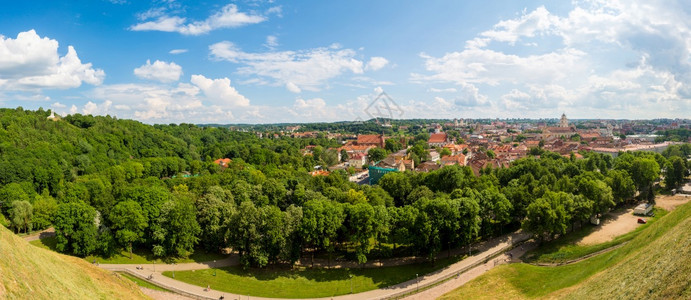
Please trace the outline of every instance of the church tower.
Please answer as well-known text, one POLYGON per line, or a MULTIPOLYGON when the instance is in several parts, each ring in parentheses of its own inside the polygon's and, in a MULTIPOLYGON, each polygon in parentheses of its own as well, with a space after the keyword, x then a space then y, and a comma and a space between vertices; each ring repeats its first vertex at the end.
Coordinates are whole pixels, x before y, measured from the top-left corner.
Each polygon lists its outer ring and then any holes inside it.
POLYGON ((569 127, 567 118, 566 117, 565 113, 563 113, 561 117, 561 118, 560 122, 559 127, 569 127))

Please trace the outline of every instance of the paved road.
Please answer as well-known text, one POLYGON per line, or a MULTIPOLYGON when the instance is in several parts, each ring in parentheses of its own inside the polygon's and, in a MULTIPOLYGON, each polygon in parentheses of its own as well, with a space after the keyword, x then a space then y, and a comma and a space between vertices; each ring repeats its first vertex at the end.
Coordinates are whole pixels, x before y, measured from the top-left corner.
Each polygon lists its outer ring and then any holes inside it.
MULTIPOLYGON (((480 268, 486 268, 503 257, 491 259, 489 257, 515 244, 528 240, 530 236, 526 233, 516 232, 489 240, 473 246, 473 250, 476 254, 445 268, 409 281, 388 287, 356 294, 322 298, 318 299, 350 300, 369 299, 384 299, 396 295, 415 292, 420 287, 437 282, 442 279, 451 277, 461 272, 475 274, 480 268), (473 268, 469 267, 479 265, 473 268)), ((142 278, 152 278, 149 280, 158 285, 189 296, 211 299, 218 299, 222 296, 226 299, 245 299, 278 300, 274 298, 257 297, 245 295, 236 295, 211 289, 207 290, 203 287, 192 285, 161 275, 165 271, 171 271, 196 270, 237 265, 239 261, 237 256, 232 256, 215 262, 186 263, 178 264, 99 264, 102 268, 114 271, 124 271, 137 275, 142 278)), ((468 281, 474 277, 460 275, 436 287, 407 299, 426 299, 426 296, 440 295, 468 281)), ((50 228, 45 231, 23 238, 28 241, 39 239, 55 235, 54 230, 50 228)), ((399 265, 402 261, 393 260, 383 262, 384 265, 399 265)), ((458 248, 450 252, 453 256, 461 253, 465 248, 458 248)), ((439 257, 444 257, 444 253, 440 253, 439 257)), ((518 257, 518 253, 514 253, 514 257, 518 257)))
MULTIPOLYGON (((424 286, 456 274, 476 264, 480 264, 486 261, 491 261, 490 256, 514 244, 528 239, 530 235, 523 233, 514 233, 490 240, 478 245, 475 251, 479 253, 447 267, 427 275, 392 286, 380 289, 349 295, 321 298, 320 299, 348 300, 373 299, 382 299, 403 293, 410 293, 415 292, 418 286, 424 286)), ((222 296, 226 299, 246 299, 277 300, 273 298, 256 297, 245 295, 239 295, 213 290, 206 291, 204 287, 188 284, 162 275, 161 272, 167 270, 185 270, 210 268, 210 263, 188 263, 190 264, 166 265, 142 265, 143 269, 136 269, 137 265, 112 265, 102 264, 101 267, 115 271, 121 271, 126 270, 145 278, 152 276, 151 281, 156 284, 169 289, 202 298, 217 299, 222 296)), ((217 262, 218 266, 232 264, 232 258, 217 262)))
POLYGON ((440 297, 447 293, 452 291, 499 265, 517 262, 520 262, 520 257, 524 255, 527 251, 531 250, 537 247, 537 244, 533 242, 528 242, 519 247, 517 247, 494 258, 483 264, 477 266, 443 283, 422 292, 402 298, 405 300, 420 300, 435 299, 440 297))

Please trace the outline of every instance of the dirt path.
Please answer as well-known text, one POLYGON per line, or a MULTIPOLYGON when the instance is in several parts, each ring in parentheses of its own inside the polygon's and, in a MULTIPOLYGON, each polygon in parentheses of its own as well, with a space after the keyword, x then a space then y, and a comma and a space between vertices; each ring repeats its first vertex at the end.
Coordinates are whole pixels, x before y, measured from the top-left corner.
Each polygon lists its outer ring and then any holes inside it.
POLYGON ((607 213, 608 217, 601 224, 601 225, 590 234, 576 243, 579 245, 592 245, 610 241, 616 237, 632 231, 642 224, 637 223, 638 216, 633 215, 633 208, 623 208, 607 213))
MULTIPOLYGON (((642 224, 637 224, 637 219, 641 217, 633 215, 633 208, 628 209, 619 209, 608 213, 608 217, 603 222, 595 231, 578 242, 579 245, 591 245, 611 241, 616 237, 632 231, 642 224)), ((691 200, 691 196, 681 195, 670 196, 666 195, 661 195, 656 197, 656 206, 664 209, 670 211, 674 209, 678 206, 686 203, 691 200)))
POLYGON ((673 196, 664 195, 656 197, 656 206, 660 207, 668 211, 674 210, 678 206, 686 203, 691 201, 691 195, 678 194, 673 196))
POLYGON ((53 236, 55 236, 55 231, 53 227, 44 230, 40 232, 27 236, 23 237, 25 241, 29 242, 32 241, 42 239, 53 236))

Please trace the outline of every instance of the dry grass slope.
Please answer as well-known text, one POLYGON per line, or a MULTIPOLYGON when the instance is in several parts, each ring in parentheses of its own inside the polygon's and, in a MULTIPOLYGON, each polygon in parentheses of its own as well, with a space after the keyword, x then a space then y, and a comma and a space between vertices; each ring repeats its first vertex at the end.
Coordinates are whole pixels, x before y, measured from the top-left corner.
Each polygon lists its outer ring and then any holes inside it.
POLYGON ((556 267, 539 267, 526 264, 514 264, 497 267, 453 291, 446 294, 438 299, 528 299, 533 298, 556 299, 691 299, 691 202, 679 207, 643 230, 625 246, 572 265, 556 267))
POLYGON ((148 299, 134 283, 116 274, 98 268, 78 258, 59 254, 33 246, 13 234, 4 227, 0 225, 0 299, 144 299, 148 299))
POLYGON ((605 299, 691 299, 691 216, 687 215, 685 219, 665 233, 662 237, 656 239, 636 252, 634 252, 621 262, 588 279, 563 296, 567 299, 605 299))

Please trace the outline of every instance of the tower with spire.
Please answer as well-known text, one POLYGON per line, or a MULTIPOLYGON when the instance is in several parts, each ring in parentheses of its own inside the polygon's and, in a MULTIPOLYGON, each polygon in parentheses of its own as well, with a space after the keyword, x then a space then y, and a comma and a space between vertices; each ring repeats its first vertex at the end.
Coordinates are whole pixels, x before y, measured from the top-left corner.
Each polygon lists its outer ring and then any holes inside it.
POLYGON ((568 122, 568 120, 564 112, 561 117, 561 118, 560 122, 559 127, 569 127, 568 122))

